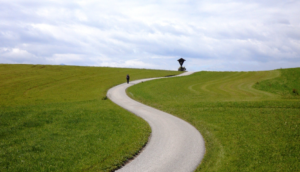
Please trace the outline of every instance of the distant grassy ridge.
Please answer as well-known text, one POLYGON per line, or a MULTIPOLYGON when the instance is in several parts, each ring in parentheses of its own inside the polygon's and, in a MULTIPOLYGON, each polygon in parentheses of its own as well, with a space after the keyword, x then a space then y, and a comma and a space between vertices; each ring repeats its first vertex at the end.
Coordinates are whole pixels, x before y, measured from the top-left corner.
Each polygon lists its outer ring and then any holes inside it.
POLYGON ((279 69, 276 71, 280 72, 280 76, 277 77, 273 79, 264 80, 264 81, 255 83, 254 88, 261 90, 267 91, 278 95, 282 97, 280 98, 287 99, 300 99, 300 72, 300 68, 293 68, 289 69, 279 69))
POLYGON ((293 93, 293 89, 300 90, 300 68, 294 68, 269 71, 251 72, 199 72, 189 76, 157 80, 147 82, 130 87, 127 91, 132 98, 144 103, 175 115, 187 121, 196 127, 204 137, 206 145, 206 153, 202 163, 196 171, 300 171, 300 141, 300 95, 293 93))
POLYGON ((119 167, 138 152, 147 142, 151 130, 147 123, 138 117, 119 107, 106 98, 106 92, 111 87, 125 82, 126 74, 130 74, 132 80, 143 78, 156 77, 179 74, 179 72, 158 70, 135 69, 91 67, 35 65, 2 65, 0 67, 0 171, 110 171, 119 167))

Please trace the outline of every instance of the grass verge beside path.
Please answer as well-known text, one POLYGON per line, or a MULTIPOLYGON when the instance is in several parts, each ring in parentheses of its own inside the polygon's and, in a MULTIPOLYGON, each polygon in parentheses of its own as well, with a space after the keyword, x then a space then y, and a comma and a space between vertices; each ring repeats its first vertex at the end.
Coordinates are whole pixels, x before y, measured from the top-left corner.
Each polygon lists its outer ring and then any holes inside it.
POLYGON ((132 80, 178 74, 180 72, 168 71, 132 69, 65 66, 25 65, 0 65, 0 171, 112 171, 136 154, 147 141, 150 133, 150 128, 146 122, 140 118, 119 107, 106 98, 106 91, 113 86, 125 82, 126 74, 130 74, 132 80))
POLYGON ((300 171, 300 159, 299 155, 300 151, 300 96, 292 92, 292 89, 300 90, 300 68, 269 71, 253 72, 199 72, 189 76, 151 81, 130 87, 127 91, 131 97, 141 102, 175 115, 187 121, 196 127, 200 131, 204 138, 206 143, 206 154, 201 164, 196 171, 300 171))

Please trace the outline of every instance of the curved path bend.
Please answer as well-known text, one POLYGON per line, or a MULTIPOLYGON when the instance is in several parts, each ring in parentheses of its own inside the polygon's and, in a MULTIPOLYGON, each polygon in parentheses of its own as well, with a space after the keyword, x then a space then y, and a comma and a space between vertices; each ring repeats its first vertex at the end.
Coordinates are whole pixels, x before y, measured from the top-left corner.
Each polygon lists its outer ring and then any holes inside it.
MULTIPOLYGON (((205 148, 204 141, 198 130, 188 123, 172 115, 140 103, 128 97, 126 93, 127 88, 133 85, 158 78, 153 78, 149 79, 143 79, 130 82, 129 84, 125 83, 114 87, 109 90, 107 94, 108 98, 115 103, 147 121, 150 125, 152 131, 151 136, 146 146, 141 153, 130 162, 117 171, 120 172, 185 172, 194 171, 200 163, 205 153, 205 148)), ((182 76, 192 74, 190 71, 177 76, 182 76)))

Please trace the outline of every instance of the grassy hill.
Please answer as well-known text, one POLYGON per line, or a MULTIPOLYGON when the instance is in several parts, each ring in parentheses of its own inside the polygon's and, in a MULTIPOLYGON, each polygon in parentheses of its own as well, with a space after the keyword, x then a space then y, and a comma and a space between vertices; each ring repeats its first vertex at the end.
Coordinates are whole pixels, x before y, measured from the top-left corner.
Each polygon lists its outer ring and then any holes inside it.
POLYGON ((157 80, 151 81, 133 86, 127 90, 129 96, 139 101, 175 115, 187 121, 196 127, 204 137, 206 145, 206 154, 201 164, 196 171, 300 171, 299 155, 300 151, 300 97, 298 93, 300 89, 300 68, 253 72, 199 72, 190 76, 157 80))
POLYGON ((117 168, 137 153, 147 141, 150 133, 150 128, 146 122, 116 105, 106 98, 106 91, 113 86, 125 82, 126 74, 130 74, 132 80, 144 78, 178 74, 180 72, 152 70, 111 68, 64 66, 30 65, 2 65, 0 67, 0 171, 110 171, 117 168))

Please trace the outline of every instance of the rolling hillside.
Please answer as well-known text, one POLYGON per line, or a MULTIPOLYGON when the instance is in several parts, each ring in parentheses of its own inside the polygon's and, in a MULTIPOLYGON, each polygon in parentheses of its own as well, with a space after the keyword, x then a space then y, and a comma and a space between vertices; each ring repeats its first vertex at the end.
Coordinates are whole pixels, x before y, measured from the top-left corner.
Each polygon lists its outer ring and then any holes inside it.
POLYGON ((300 89, 300 68, 293 69, 283 69, 270 71, 248 72, 198 72, 190 76, 150 81, 146 83, 135 85, 127 90, 129 96, 141 102, 175 115, 187 121, 196 127, 200 131, 204 138, 206 143, 206 154, 202 163, 196 171, 300 171, 299 157, 300 149, 300 97, 298 93, 300 89))
POLYGON ((131 74, 131 80, 143 78, 180 74, 175 71, 133 69, 91 67, 34 65, 2 65, 0 67, 0 171, 110 171, 119 167, 138 152, 147 142, 150 132, 150 128, 146 122, 116 105, 106 98, 106 93, 109 88, 115 85, 126 82, 126 74, 131 74))

